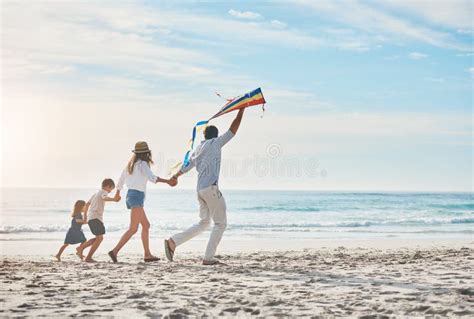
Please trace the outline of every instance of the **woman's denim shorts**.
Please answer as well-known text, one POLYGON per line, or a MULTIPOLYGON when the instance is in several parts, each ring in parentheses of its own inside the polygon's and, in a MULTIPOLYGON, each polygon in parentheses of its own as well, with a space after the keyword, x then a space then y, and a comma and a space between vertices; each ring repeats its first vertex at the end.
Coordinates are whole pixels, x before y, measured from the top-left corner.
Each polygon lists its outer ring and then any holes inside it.
POLYGON ((130 209, 140 207, 144 207, 145 194, 144 192, 132 189, 129 189, 127 193, 126 200, 126 205, 128 209, 130 209))

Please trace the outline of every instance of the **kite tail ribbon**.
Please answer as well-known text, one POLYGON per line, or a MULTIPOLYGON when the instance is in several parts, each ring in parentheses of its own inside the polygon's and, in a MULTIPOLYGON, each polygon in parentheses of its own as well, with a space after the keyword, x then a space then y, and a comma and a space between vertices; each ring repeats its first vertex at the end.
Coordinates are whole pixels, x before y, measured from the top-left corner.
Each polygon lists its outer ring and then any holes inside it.
POLYGON ((206 121, 201 121, 197 122, 193 129, 192 133, 192 137, 189 142, 189 148, 185 155, 183 162, 183 166, 185 167, 189 165, 189 162, 192 150, 193 150, 196 137, 197 133, 198 130, 204 126, 205 126, 208 124, 209 120, 204 120, 206 121))
POLYGON ((209 120, 204 120, 206 121, 201 121, 197 122, 193 128, 192 132, 192 136, 188 144, 188 150, 185 155, 183 161, 176 164, 170 168, 169 173, 170 174, 171 174, 179 168, 188 166, 190 161, 190 157, 192 152, 194 148, 194 145, 197 133, 201 128, 206 126, 208 124, 209 120))

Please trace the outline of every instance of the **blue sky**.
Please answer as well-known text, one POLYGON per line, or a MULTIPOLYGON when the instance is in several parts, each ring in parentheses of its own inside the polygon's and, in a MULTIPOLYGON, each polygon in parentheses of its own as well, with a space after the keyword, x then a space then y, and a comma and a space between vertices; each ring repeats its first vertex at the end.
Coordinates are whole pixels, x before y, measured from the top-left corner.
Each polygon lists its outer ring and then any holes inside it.
MULTIPOLYGON (((212 115, 223 103, 213 92, 231 97, 261 86, 268 101, 265 117, 257 108, 248 111, 238 139, 226 150, 225 157, 228 165, 242 168, 240 173, 230 173, 222 178, 221 185, 228 188, 347 190, 472 190, 473 35, 473 1, 286 1, 253 3, 249 1, 211 2, 157 2, 153 1, 123 2, 37 2, 15 1, 2 3, 2 184, 6 186, 92 186, 104 176, 118 176, 136 140, 147 139, 160 159, 154 170, 166 176, 168 164, 180 158, 194 122, 212 115), (254 167, 261 158, 268 165, 314 165, 314 174, 259 174, 254 167), (267 154, 276 144, 278 157, 267 154)), ((232 115, 214 121, 222 130, 231 121, 232 115)), ((192 188, 195 177, 184 178, 181 188, 192 188)))

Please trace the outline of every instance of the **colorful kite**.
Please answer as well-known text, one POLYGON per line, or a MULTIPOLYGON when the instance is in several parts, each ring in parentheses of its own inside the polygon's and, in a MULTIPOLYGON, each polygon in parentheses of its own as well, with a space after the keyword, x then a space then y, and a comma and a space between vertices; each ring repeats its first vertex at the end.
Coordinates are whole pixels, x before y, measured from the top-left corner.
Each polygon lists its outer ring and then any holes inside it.
MULTIPOLYGON (((232 99, 228 99, 226 104, 213 116, 209 120, 197 122, 193 129, 192 133, 192 137, 189 143, 189 148, 185 155, 183 162, 184 167, 188 166, 191 153, 193 149, 197 131, 206 126, 209 122, 211 120, 227 113, 237 110, 256 105, 262 105, 262 109, 264 110, 264 104, 266 103, 260 87, 255 90, 241 96, 232 99)), ((180 163, 175 166, 176 167, 182 165, 180 163)), ((215 93, 219 96, 221 94, 215 93)))
POLYGON ((258 105, 264 105, 266 102, 264 98, 262 93, 261 88, 260 88, 241 96, 237 97, 233 99, 229 99, 227 104, 217 113, 209 120, 211 120, 229 112, 251 106, 258 105))

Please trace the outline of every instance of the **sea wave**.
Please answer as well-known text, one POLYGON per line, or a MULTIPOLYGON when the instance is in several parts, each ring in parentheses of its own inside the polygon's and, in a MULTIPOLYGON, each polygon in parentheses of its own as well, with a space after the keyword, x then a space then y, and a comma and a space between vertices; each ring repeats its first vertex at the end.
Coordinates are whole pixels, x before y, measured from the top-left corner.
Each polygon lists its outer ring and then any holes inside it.
MULTIPOLYGON (((28 233, 45 233, 66 232, 69 228, 69 226, 59 225, 47 225, 49 226, 41 225, 0 225, 0 234, 28 233)), ((126 226, 106 226, 106 230, 111 232, 126 229, 126 226)))
POLYGON ((454 218, 456 219, 452 219, 451 223, 456 224, 462 224, 466 223, 468 224, 470 223, 474 223, 474 218, 454 218))
MULTIPOLYGON (((329 228, 327 229, 342 228, 355 229, 360 228, 393 227, 417 227, 436 226, 452 224, 470 224, 474 223, 474 218, 466 217, 467 218, 410 219, 404 219, 384 221, 373 221, 369 220, 363 221, 320 222, 316 223, 303 222, 301 223, 251 223, 240 224, 236 223, 227 225, 229 230, 248 230, 271 231, 309 231, 312 229, 318 229, 329 228)), ((0 234, 31 233, 43 233, 66 232, 69 227, 65 225, 0 225, 0 234)), ((169 231, 174 231, 186 228, 189 225, 180 225, 174 224, 172 225, 157 225, 153 227, 157 229, 169 231)), ((126 230, 129 226, 124 224, 122 225, 107 225, 105 229, 109 232, 114 232, 126 230)), ((360 231, 366 231, 365 229, 360 231)))
POLYGON ((271 211, 272 212, 280 212, 278 211, 285 212, 318 212, 321 210, 320 209, 313 206, 302 207, 286 206, 254 206, 250 207, 243 207, 238 210, 245 211, 254 211, 258 212, 260 211, 267 212, 271 211))
POLYGON ((58 232, 67 231, 69 227, 64 226, 52 225, 47 226, 39 225, 30 225, 26 226, 22 225, 16 225, 12 226, 6 225, 1 225, 0 228, 0 234, 23 233, 27 233, 50 232, 58 232))
POLYGON ((474 218, 453 218, 449 219, 404 219, 388 221, 365 221, 343 222, 332 222, 310 223, 299 223, 277 224, 232 224, 228 226, 231 228, 257 228, 261 229, 270 228, 354 228, 384 226, 436 226, 450 224, 469 224, 474 223, 474 218))
MULTIPOLYGON (((356 211, 367 210, 367 208, 356 207, 358 205, 337 205, 331 204, 330 207, 325 204, 318 206, 312 205, 304 206, 300 206, 281 204, 283 205, 269 205, 240 207, 236 210, 248 212, 327 212, 331 211, 338 212, 356 211)), ((474 211, 474 204, 468 203, 462 204, 433 204, 422 207, 412 207, 406 208, 406 210, 415 211, 439 212, 450 213, 470 211, 474 211)), ((386 211, 394 208, 394 206, 377 204, 379 205, 369 208, 375 212, 386 212, 386 211)))
POLYGON ((462 203, 460 204, 448 204, 436 205, 432 205, 432 207, 439 208, 446 210, 474 210, 474 203, 462 203))

